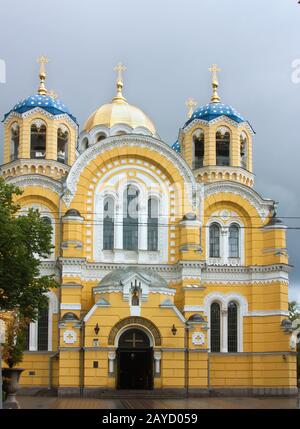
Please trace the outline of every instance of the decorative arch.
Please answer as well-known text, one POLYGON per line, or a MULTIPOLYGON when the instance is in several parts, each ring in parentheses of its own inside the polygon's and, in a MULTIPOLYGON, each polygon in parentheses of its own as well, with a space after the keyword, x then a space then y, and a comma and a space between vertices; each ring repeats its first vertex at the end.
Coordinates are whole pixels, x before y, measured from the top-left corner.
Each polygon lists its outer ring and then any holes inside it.
POLYGON ((148 319, 142 317, 136 316, 131 316, 133 317, 128 317, 121 320, 111 329, 108 339, 108 345, 114 345, 116 337, 120 330, 126 327, 140 326, 145 329, 149 331, 152 335, 154 340, 154 346, 161 346, 161 336, 160 332, 157 327, 153 323, 153 322, 148 319))

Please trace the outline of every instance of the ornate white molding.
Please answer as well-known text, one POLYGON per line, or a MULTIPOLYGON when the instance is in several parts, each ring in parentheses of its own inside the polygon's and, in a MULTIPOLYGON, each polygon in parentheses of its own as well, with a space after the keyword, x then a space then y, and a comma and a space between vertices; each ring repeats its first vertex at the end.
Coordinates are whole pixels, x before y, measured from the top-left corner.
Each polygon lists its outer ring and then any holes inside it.
POLYGON ((30 175, 25 175, 13 177, 8 177, 5 182, 9 183, 14 184, 20 187, 25 187, 34 186, 42 188, 46 188, 51 190, 61 196, 62 190, 62 186, 61 182, 45 176, 37 174, 32 174, 34 175, 28 174, 30 175))
POLYGON ((184 134, 190 131, 195 125, 200 125, 198 126, 204 125, 206 126, 213 125, 220 122, 221 123, 226 123, 238 128, 246 127, 247 131, 252 135, 254 135, 254 132, 252 128, 249 123, 249 122, 246 121, 239 123, 224 115, 223 116, 219 116, 211 121, 207 121, 202 119, 196 118, 190 122, 187 126, 179 130, 184 134))
POLYGON ((158 153, 172 162, 175 167, 179 170, 180 174, 183 177, 188 197, 195 208, 197 205, 197 197, 196 190, 197 188, 195 178, 192 172, 184 159, 178 154, 168 145, 162 141, 149 136, 139 135, 123 135, 119 136, 109 137, 94 145, 85 150, 73 165, 69 173, 66 183, 66 194, 63 198, 66 204, 70 204, 76 192, 80 175, 85 167, 100 154, 112 150, 116 150, 120 147, 124 147, 125 144, 128 148, 137 146, 140 148, 158 153))
POLYGON ((34 108, 29 110, 23 113, 22 114, 17 112, 11 111, 8 116, 7 116, 3 122, 5 124, 13 117, 20 118, 20 119, 29 117, 35 115, 41 114, 52 120, 54 119, 57 120, 66 120, 72 127, 76 127, 77 130, 78 125, 71 118, 68 114, 64 113, 56 115, 52 114, 40 107, 36 107, 34 108))
POLYGON ((206 184, 204 190, 205 194, 205 198, 218 193, 229 193, 237 195, 246 200, 254 207, 260 216, 263 221, 265 221, 269 213, 273 210, 275 202, 270 199, 264 199, 255 191, 249 187, 239 183, 228 181, 222 181, 218 182, 206 184))

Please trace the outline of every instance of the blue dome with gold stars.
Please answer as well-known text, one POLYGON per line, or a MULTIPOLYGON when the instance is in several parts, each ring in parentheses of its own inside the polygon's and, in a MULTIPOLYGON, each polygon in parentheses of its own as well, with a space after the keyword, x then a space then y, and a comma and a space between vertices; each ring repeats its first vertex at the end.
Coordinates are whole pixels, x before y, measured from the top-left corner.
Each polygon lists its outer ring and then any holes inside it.
POLYGON ((180 153, 180 145, 178 140, 172 145, 172 149, 176 151, 174 152, 180 153))
POLYGON ((227 104, 222 103, 211 103, 201 106, 195 110, 189 120, 184 124, 183 129, 190 124, 193 120, 197 119, 201 119, 209 122, 221 116, 226 116, 234 121, 238 123, 245 122, 245 120, 241 114, 236 111, 233 107, 227 104))
POLYGON ((38 94, 34 94, 18 102, 4 117, 4 119, 12 112, 16 112, 21 114, 26 112, 32 109, 39 107, 53 115, 57 115, 66 114, 76 123, 77 123, 76 119, 70 112, 68 108, 61 100, 50 95, 38 94))

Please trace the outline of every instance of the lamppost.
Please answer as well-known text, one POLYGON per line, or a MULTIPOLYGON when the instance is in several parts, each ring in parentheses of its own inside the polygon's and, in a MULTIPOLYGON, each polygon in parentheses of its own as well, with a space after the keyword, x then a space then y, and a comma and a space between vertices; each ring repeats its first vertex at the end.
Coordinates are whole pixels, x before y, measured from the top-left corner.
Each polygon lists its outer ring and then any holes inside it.
POLYGON ((3 407, 3 390, 2 371, 2 345, 5 341, 5 324, 4 320, 0 319, 0 409, 4 408, 3 407))

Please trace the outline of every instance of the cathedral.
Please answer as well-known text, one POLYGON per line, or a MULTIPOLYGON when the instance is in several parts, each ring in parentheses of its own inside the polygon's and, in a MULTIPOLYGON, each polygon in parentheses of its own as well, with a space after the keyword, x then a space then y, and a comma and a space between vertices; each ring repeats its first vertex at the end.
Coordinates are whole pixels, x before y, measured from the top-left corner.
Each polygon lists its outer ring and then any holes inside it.
POLYGON ((35 93, 21 100, 4 115, 4 159, 0 172, 6 181, 23 189, 23 194, 17 197, 23 214, 30 208, 38 209, 45 221, 51 223, 53 248, 48 258, 41 261, 41 274, 55 274, 60 287, 48 293, 49 305, 28 328, 21 386, 26 390, 55 389, 59 396, 74 395, 97 396, 104 392, 135 390, 180 394, 296 395, 296 354, 287 329, 289 267, 286 246, 286 227, 276 215, 276 202, 255 192, 252 160, 254 131, 249 122, 231 106, 221 101, 218 90, 218 69, 215 64, 209 69, 212 74, 212 94, 209 102, 198 107, 192 99, 187 102, 189 119, 183 118, 176 143, 171 146, 161 139, 153 122, 142 110, 128 102, 123 91, 124 66, 120 63, 114 68, 117 74, 115 95, 89 116, 83 126, 54 92, 46 89, 46 57, 40 57, 39 87, 35 93))

